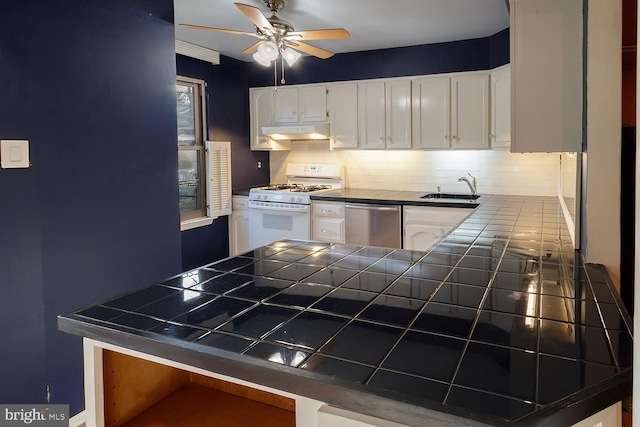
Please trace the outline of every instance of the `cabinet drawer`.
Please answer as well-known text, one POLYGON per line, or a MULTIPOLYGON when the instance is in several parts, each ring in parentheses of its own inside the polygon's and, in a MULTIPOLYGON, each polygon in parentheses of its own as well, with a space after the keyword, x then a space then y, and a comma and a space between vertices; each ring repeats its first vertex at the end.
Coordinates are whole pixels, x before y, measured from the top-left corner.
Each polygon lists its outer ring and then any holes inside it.
POLYGON ((337 243, 344 243, 344 219, 340 218, 336 218, 314 217, 312 223, 312 238, 317 241, 337 243))
POLYGON ((313 215, 316 216, 332 217, 339 218, 344 218, 344 203, 336 202, 333 203, 329 202, 313 202, 313 215))
POLYGON ((232 199, 232 210, 244 210, 248 209, 248 197, 246 196, 233 196, 232 199))
POLYGON ((417 207, 405 206, 404 211, 404 220, 405 224, 412 223, 418 223, 433 224, 452 227, 458 224, 472 212, 472 210, 461 208, 431 207, 417 207))

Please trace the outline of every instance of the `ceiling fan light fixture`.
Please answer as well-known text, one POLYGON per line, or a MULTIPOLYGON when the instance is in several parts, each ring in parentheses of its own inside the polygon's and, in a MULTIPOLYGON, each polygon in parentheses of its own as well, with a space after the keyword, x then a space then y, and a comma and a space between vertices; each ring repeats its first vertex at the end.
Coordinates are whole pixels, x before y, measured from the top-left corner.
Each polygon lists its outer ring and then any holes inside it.
POLYGON ((293 66, 302 55, 297 51, 291 48, 286 48, 281 52, 283 57, 286 61, 289 66, 293 66))
POLYGON ((279 53, 277 44, 272 41, 267 41, 263 43, 258 47, 258 52, 262 58, 268 61, 273 61, 277 58, 279 53))
POLYGON ((270 66, 271 65, 271 61, 268 60, 261 55, 260 52, 257 52, 252 55, 255 61, 260 64, 266 67, 270 66))

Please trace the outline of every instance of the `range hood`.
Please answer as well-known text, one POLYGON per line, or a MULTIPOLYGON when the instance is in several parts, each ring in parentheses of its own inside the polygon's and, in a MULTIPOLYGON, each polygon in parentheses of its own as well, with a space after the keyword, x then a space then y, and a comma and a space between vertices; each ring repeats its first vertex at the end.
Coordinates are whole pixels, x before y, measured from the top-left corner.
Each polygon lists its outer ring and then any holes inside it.
POLYGON ((322 123, 295 124, 275 124, 264 126, 262 128, 262 133, 275 140, 325 140, 329 139, 329 123, 324 122, 322 123))

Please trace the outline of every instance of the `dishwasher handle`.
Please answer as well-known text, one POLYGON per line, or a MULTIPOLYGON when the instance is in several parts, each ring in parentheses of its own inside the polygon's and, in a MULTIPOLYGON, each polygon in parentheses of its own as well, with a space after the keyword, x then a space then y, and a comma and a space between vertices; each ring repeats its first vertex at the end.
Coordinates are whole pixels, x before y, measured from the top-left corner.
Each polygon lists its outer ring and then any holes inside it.
POLYGON ((345 206, 346 209, 356 209, 365 210, 386 211, 399 211, 399 206, 376 205, 370 204, 352 204, 346 203, 345 206))

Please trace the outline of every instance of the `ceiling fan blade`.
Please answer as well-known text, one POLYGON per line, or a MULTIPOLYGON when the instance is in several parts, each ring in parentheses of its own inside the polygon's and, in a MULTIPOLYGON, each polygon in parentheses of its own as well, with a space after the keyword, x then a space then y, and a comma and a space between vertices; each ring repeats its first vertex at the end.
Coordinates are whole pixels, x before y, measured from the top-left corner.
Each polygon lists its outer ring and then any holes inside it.
POLYGON ((260 44, 264 43, 264 41, 262 40, 258 42, 257 42, 251 46, 241 52, 244 54, 253 54, 258 51, 257 50, 260 44))
POLYGON ((302 40, 316 40, 339 39, 346 39, 350 37, 350 34, 345 29, 339 28, 333 29, 322 29, 316 30, 296 31, 288 32, 286 37, 293 36, 292 38, 302 40))
POLYGON ((268 20, 257 7, 252 6, 240 3, 234 3, 236 7, 240 9, 252 22, 260 31, 266 32, 269 34, 274 34, 277 32, 268 20))
POLYGON ((185 24, 181 23, 180 26, 192 29, 212 31, 226 33, 244 35, 248 35, 256 37, 261 37, 256 33, 246 32, 219 28, 202 26, 189 24, 185 24))
POLYGON ((304 52, 322 59, 326 59, 332 57, 334 53, 308 44, 297 41, 288 41, 287 45, 297 50, 304 52))

